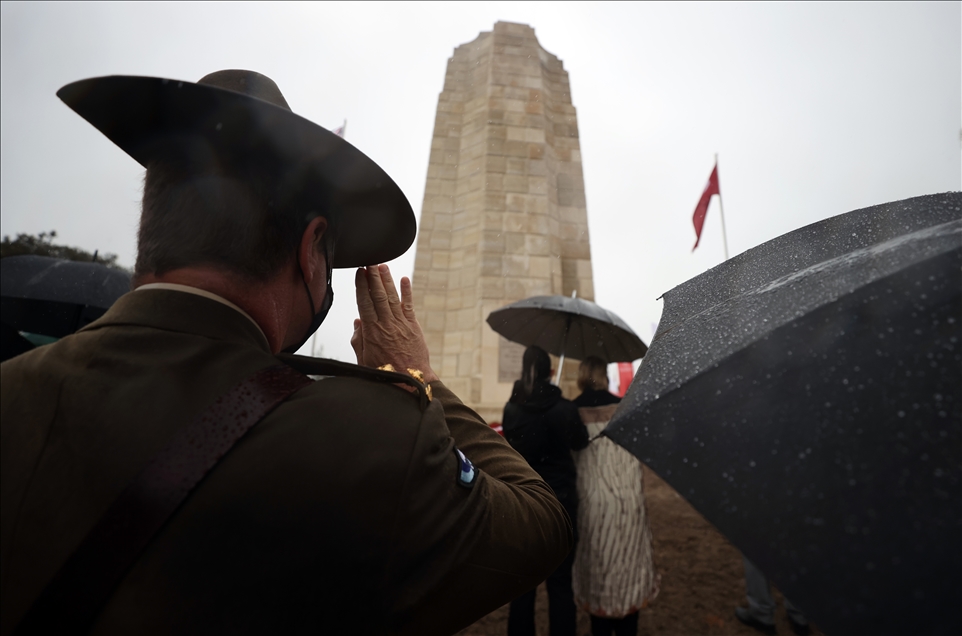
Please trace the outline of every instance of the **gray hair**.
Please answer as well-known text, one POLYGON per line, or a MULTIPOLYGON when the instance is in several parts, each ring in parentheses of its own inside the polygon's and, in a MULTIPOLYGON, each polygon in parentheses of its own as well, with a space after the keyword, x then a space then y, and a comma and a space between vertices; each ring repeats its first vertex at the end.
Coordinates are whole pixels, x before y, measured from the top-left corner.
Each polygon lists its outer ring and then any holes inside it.
MULTIPOLYGON (((212 170, 204 174, 192 174, 167 162, 149 164, 145 175, 135 277, 151 274, 160 275, 179 268, 204 265, 223 269, 250 281, 266 281, 295 256, 303 233, 313 218, 324 215, 322 210, 275 209, 277 197, 265 180, 255 176, 212 170)), ((334 228, 329 226, 328 236, 333 242, 334 228)))

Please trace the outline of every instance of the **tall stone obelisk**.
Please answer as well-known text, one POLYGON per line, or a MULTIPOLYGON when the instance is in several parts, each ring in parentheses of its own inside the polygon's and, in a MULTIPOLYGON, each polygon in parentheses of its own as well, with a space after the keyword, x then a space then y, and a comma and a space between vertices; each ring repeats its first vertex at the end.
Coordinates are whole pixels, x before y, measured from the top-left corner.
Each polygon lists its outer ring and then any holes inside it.
MULTIPOLYGON (((418 238, 413 280, 416 310, 426 335, 434 367, 446 384, 489 421, 499 421, 514 380, 520 378, 522 348, 500 337, 484 321, 491 311, 528 296, 562 294, 594 299, 584 185, 576 113, 571 98, 568 75, 559 59, 541 47, 531 26, 498 21, 491 32, 483 32, 472 42, 458 46, 448 63, 444 87, 439 98, 418 238)), ((574 362, 565 365, 563 387, 571 397, 574 362)))

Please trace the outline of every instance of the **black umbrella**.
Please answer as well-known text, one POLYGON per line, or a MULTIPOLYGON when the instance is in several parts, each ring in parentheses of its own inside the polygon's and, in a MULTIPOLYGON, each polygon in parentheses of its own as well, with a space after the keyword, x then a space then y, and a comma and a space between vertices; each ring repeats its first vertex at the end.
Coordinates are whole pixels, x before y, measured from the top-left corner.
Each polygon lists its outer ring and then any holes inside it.
POLYGON ((962 194, 949 192, 854 211, 789 233, 740 255, 666 293, 663 318, 634 382, 605 433, 654 469, 739 548, 828 634, 961 633, 962 617, 956 604, 962 596, 962 221, 962 194))
POLYGON ((4 361, 21 354, 34 348, 34 344, 29 341, 21 335, 19 331, 0 322, 0 362, 4 361))
POLYGON ((608 363, 633 361, 644 356, 648 347, 620 317, 592 302, 581 298, 556 295, 530 297, 505 306, 489 314, 487 321, 494 331, 511 341, 527 346, 536 345, 554 355, 570 357, 581 360, 591 356, 596 356, 608 363))
POLYGON ((24 255, 0 259, 0 321, 18 331, 40 334, 59 338, 74 332, 101 316, 119 297, 130 290, 130 276, 127 272, 97 263, 72 261, 36 255, 24 255))

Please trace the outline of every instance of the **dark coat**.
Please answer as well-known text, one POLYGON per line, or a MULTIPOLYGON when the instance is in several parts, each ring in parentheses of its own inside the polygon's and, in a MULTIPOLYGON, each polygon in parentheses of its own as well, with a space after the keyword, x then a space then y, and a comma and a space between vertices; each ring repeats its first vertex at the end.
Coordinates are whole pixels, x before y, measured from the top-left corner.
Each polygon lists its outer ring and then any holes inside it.
POLYGON ((621 398, 614 395, 606 390, 600 390, 586 389, 573 401, 574 405, 579 408, 586 407, 594 407, 603 406, 620 403, 621 398))
POLYGON ((585 448, 588 443, 588 433, 573 403, 563 398, 559 388, 546 382, 535 383, 531 396, 524 400, 520 379, 515 385, 511 400, 505 406, 502 425, 505 438, 553 489, 563 503, 575 496, 576 472, 575 465, 570 451, 585 448))
MULTIPOLYGON (((542 581, 567 555, 574 539, 568 518, 544 482, 509 445, 440 382, 432 383, 434 399, 423 408, 416 396, 396 386, 355 377, 327 377, 296 392, 242 438, 187 499, 130 570, 94 626, 94 634, 453 633, 542 581), (455 444, 481 471, 472 489, 461 486, 455 444)), ((177 291, 141 290, 124 295, 104 317, 73 335, 3 363, 0 399, 0 561, 2 634, 8 634, 36 596, 127 483, 182 425, 242 378, 277 363, 259 329, 239 312, 210 299, 177 291)))

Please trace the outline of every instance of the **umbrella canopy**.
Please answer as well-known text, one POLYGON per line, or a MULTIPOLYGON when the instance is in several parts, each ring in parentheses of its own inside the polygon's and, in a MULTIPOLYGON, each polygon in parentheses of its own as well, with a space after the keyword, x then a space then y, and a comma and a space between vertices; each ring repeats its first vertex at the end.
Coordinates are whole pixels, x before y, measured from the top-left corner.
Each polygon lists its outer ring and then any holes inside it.
POLYGON ((596 356, 608 363, 633 361, 644 356, 648 347, 619 316, 588 300, 563 296, 537 296, 521 300, 501 308, 489 314, 487 321, 494 331, 511 341, 527 346, 535 345, 552 354, 582 360, 589 356, 596 356))
POLYGON ((96 263, 80 262, 35 255, 24 255, 0 259, 0 321, 16 330, 62 338, 98 318, 122 295, 130 290, 130 276, 127 272, 96 263))
POLYGON ((962 194, 949 192, 854 211, 789 233, 744 253, 666 293, 664 315, 634 382, 605 433, 655 470, 708 519, 825 632, 847 634, 960 633, 962 620, 955 603, 962 595, 962 333, 962 194))

